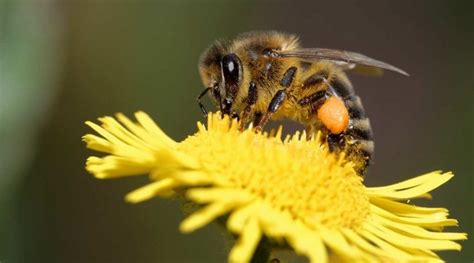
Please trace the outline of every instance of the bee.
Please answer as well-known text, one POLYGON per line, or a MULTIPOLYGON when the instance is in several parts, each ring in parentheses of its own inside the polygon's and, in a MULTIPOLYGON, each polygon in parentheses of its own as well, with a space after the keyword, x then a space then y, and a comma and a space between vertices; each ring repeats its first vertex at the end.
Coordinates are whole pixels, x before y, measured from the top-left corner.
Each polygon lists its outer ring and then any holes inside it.
POLYGON ((269 32, 253 32, 241 34, 231 41, 216 40, 201 56, 199 64, 199 71, 205 90, 198 96, 197 101, 204 115, 208 113, 201 101, 202 97, 209 92, 223 114, 227 114, 240 119, 243 128, 252 121, 256 130, 262 130, 269 120, 286 118, 303 124, 309 136, 318 130, 322 132, 323 138, 328 144, 331 151, 337 154, 345 152, 347 158, 354 162, 356 169, 361 175, 365 174, 374 152, 373 136, 371 126, 360 99, 355 93, 353 87, 346 74, 347 71, 378 75, 384 70, 390 70, 408 76, 406 72, 384 62, 376 60, 355 52, 318 48, 301 48, 298 38, 294 35, 271 31, 269 32))

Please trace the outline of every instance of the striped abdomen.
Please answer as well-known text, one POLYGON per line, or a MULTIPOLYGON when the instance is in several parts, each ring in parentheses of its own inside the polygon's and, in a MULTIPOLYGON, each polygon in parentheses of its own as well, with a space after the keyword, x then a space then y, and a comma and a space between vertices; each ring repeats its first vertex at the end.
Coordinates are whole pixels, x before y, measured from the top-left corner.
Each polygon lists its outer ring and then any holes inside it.
POLYGON ((335 132, 332 128, 326 127, 325 120, 319 119, 327 135, 327 141, 331 150, 337 153, 345 152, 348 159, 354 162, 359 173, 364 174, 369 163, 373 155, 374 147, 372 132, 369 120, 366 115, 360 99, 354 92, 352 86, 345 76, 343 72, 338 72, 329 67, 321 68, 311 67, 311 65, 306 68, 316 73, 310 75, 303 80, 301 90, 309 94, 298 100, 299 106, 308 107, 311 114, 316 114, 330 97, 334 96, 339 98, 343 101, 349 116, 349 123, 342 133, 339 131, 335 132), (332 72, 331 76, 328 72, 332 72))
POLYGON ((330 86, 329 89, 337 96, 343 100, 349 113, 350 120, 347 129, 342 133, 338 135, 328 135, 328 141, 331 147, 336 151, 344 151, 350 160, 354 161, 357 170, 363 175, 373 156, 374 150, 373 135, 369 120, 367 117, 359 96, 356 96, 351 85, 348 81, 343 81, 336 76, 329 82, 330 86))

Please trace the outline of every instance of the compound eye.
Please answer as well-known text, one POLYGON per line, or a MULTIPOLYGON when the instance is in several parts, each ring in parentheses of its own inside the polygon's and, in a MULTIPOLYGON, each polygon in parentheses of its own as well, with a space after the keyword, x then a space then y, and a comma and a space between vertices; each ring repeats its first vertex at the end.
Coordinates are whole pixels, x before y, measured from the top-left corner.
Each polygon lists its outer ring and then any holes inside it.
POLYGON ((223 75, 226 85, 238 85, 240 81, 241 77, 241 69, 242 69, 239 58, 233 53, 231 53, 226 55, 222 58, 221 63, 223 75))

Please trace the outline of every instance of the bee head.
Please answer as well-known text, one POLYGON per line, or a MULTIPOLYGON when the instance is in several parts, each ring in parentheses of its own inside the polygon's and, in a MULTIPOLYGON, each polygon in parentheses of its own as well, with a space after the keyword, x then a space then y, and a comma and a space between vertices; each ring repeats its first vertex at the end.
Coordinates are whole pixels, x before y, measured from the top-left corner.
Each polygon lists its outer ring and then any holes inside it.
POLYGON ((222 113, 230 115, 232 112, 232 106, 238 92, 242 79, 243 71, 242 64, 239 58, 236 54, 227 52, 229 51, 221 41, 217 41, 212 45, 202 54, 199 65, 200 73, 203 84, 208 88, 210 88, 211 96, 218 104, 222 113))

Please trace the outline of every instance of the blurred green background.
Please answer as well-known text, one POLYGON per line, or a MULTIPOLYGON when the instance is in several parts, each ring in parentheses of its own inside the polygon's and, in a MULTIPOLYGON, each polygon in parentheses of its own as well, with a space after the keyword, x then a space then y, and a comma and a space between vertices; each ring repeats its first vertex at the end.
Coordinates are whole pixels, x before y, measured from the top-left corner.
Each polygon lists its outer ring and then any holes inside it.
POLYGON ((85 1, 17 1, 0 0, 0 262, 225 262, 227 246, 216 226, 212 225, 189 235, 179 234, 177 227, 183 216, 176 202, 156 199, 137 205, 124 204, 123 195, 146 182, 144 177, 105 181, 96 180, 84 171, 84 161, 92 152, 85 149, 80 136, 91 131, 82 123, 120 111, 130 115, 137 110, 146 110, 176 141, 195 131, 195 122, 202 118, 194 99, 202 88, 197 69, 199 54, 216 38, 234 36, 240 32, 255 30, 279 30, 299 34, 305 46, 329 47, 357 51, 399 66, 412 74, 409 78, 390 73, 381 78, 352 77, 353 82, 367 109, 375 133, 376 159, 367 179, 369 185, 387 184, 433 170, 452 170, 456 175, 451 181, 436 191, 430 205, 448 207, 452 216, 460 221, 459 231, 469 232, 471 239, 462 243, 462 252, 443 252, 442 256, 449 262, 472 262, 474 258, 474 186, 473 181, 474 65, 474 6, 472 1, 238 1, 85 1))

